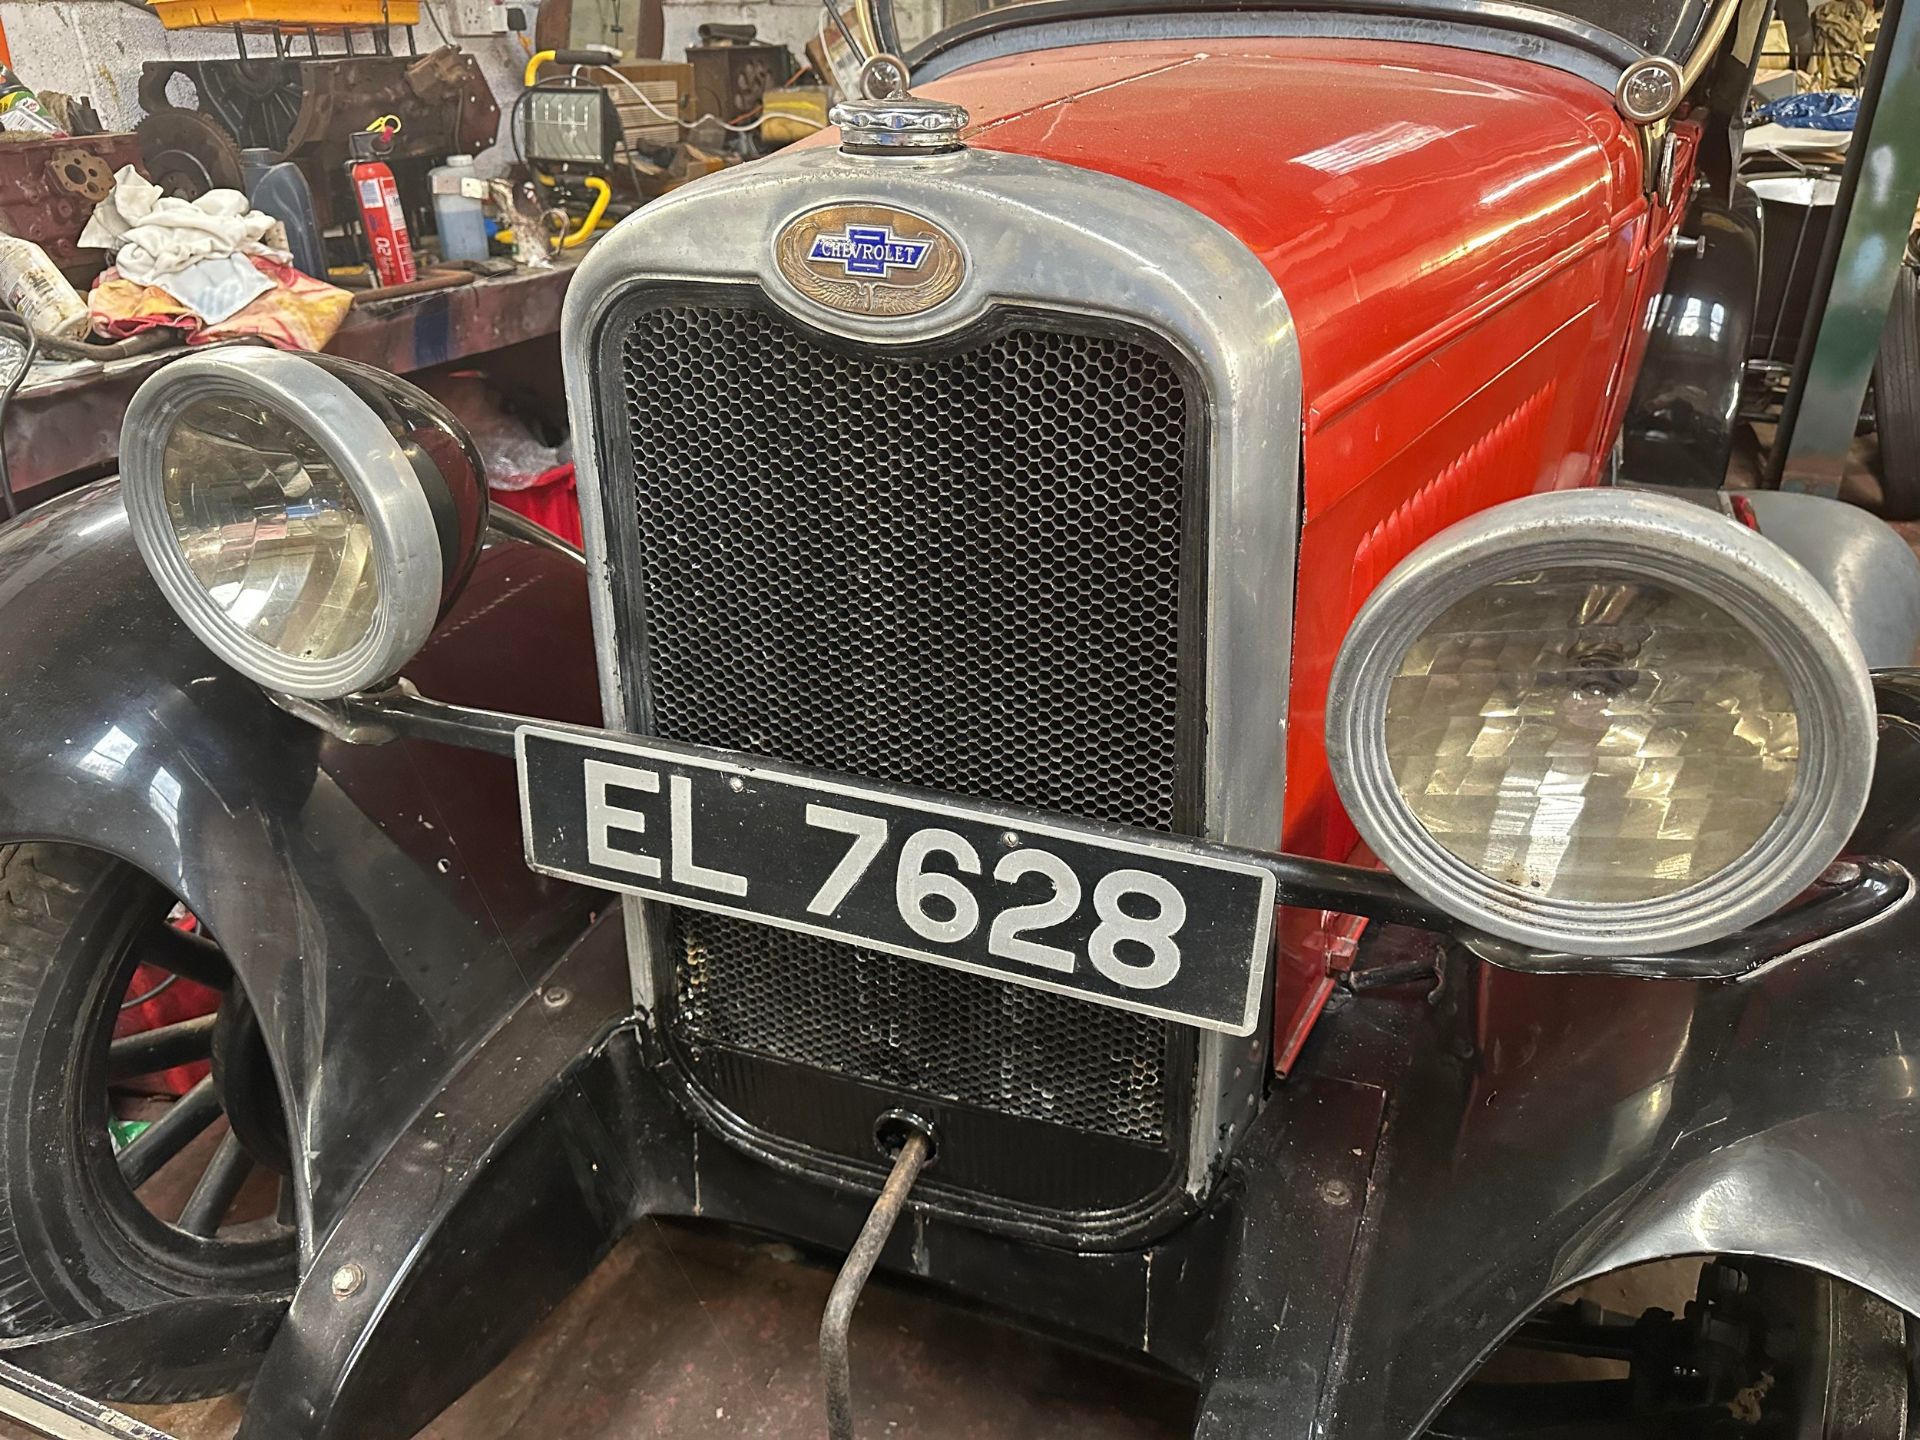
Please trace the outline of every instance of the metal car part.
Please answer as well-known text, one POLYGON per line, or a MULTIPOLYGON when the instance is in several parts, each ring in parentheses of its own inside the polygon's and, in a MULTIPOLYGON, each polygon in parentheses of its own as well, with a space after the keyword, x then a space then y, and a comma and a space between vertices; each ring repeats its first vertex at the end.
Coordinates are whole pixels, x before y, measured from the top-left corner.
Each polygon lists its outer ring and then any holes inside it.
MULTIPOLYGON (((309 1275, 291 1312, 264 1296, 248 1331, 271 1350, 248 1402, 247 1440, 399 1440, 480 1376, 638 1215, 701 1215, 845 1250, 873 1203, 719 1144, 668 1093, 645 1027, 634 1028, 618 921, 600 925, 561 971, 548 970, 597 897, 535 883, 518 862, 510 764, 514 712, 594 718, 574 562, 527 544, 491 549, 460 609, 412 668, 430 690, 490 697, 499 710, 476 713, 394 694, 329 703, 322 712, 415 727, 386 751, 341 744, 274 711, 253 685, 219 667, 147 589, 111 484, 60 499, 0 538, 8 611, 41 623, 0 627, 0 712, 20 756, 0 797, 0 830, 110 848, 178 887, 209 925, 236 939, 235 962, 281 1060, 298 1131, 309 1275), (155 810, 161 774, 182 782, 178 804, 155 810), (362 1284, 342 1300, 332 1277, 357 1264, 362 1284)), ((1140 1350, 1201 1384, 1200 1435, 1410 1436, 1537 1305, 1582 1280, 1643 1259, 1709 1252, 1765 1255, 1821 1269, 1920 1312, 1911 1240, 1920 1157, 1911 1057, 1920 976, 1888 961, 1917 937, 1910 905, 1865 931, 1812 939, 1797 958, 1730 985, 1514 975, 1391 924, 1370 927, 1357 962, 1364 972, 1421 957, 1440 985, 1340 996, 1300 1066, 1226 1162, 1228 1183, 1192 1222, 1138 1249, 1089 1253, 1021 1240, 929 1209, 881 1266, 1104 1345, 1140 1350)), ((1879 775, 1855 848, 1912 861, 1920 761, 1920 684, 1901 676, 1883 683, 1879 775)), ((93 1333, 48 1337, 67 1374, 99 1375, 149 1344, 230 1347, 237 1315, 139 1311, 93 1333)), ((1397 882, 1364 872, 1306 903, 1334 907, 1397 882)))
POLYGON ((224 125, 212 115, 170 107, 144 116, 135 128, 143 164, 166 195, 191 200, 215 189, 244 189, 244 180, 238 143, 224 125))
POLYGON ((1832 598, 1846 620, 1869 666, 1877 671, 1909 666, 1920 646, 1920 560, 1896 531, 1858 506, 1823 496, 1777 491, 1754 491, 1743 496, 1756 516, 1761 533, 1797 560, 1832 598))
MULTIPOLYGON (((1221 1203, 1141 1250, 1088 1254, 1028 1243, 916 1206, 914 1242, 883 1254, 881 1266, 1104 1344, 1142 1351, 1201 1384, 1197 1433, 1413 1437, 1506 1335, 1566 1288, 1638 1260, 1705 1253, 1753 1254, 1806 1265, 1919 1309, 1909 1236, 1918 1114, 1906 1075, 1915 983, 1884 957, 1914 935, 1910 908, 1870 935, 1837 938, 1744 984, 1701 985, 1523 976, 1483 967, 1420 936, 1383 926, 1368 932, 1361 970, 1427 956, 1438 987, 1386 989, 1344 1001, 1278 1103, 1267 1106, 1232 1159, 1221 1203), (1612 1063, 1597 1069, 1584 1043, 1596 1033, 1612 1063)), ((573 1082, 593 1100, 560 1093, 516 1131, 531 1145, 568 1147, 536 1180, 520 1165, 462 1166, 454 1182, 417 1158, 448 1143, 442 1108, 493 1134, 510 1127, 498 1096, 524 1103, 531 1072, 569 1074, 537 997, 526 1015, 480 1048, 449 1089, 456 1106, 429 1106, 310 1282, 256 1391, 247 1436, 383 1439, 403 1433, 382 1359, 416 1337, 437 1355, 431 1386, 445 1394, 481 1369, 418 1274, 451 1264, 479 1225, 548 1237, 571 1266, 588 1240, 569 1228, 531 1228, 585 1183, 603 1197, 588 1209, 615 1234, 637 1215, 699 1214, 846 1251, 870 1213, 871 1195, 812 1184, 708 1139, 670 1094, 645 1030, 618 1029, 573 1082), (331 1300, 330 1265, 365 1255, 367 1238, 430 1235, 367 1279, 383 1307, 331 1300), (330 1382, 328 1424, 304 1418, 286 1384, 330 1382)), ((1891 743, 1859 845, 1910 858, 1920 744, 1904 731, 1891 743)), ((618 978, 570 964, 548 982, 568 993, 561 1020, 581 1038, 622 1015, 618 978)), ((1920 701, 1910 684, 1886 697, 1892 723, 1920 701)))
POLYGON ((842 130, 842 149, 850 153, 882 154, 903 152, 938 153, 958 148, 969 117, 966 109, 954 103, 908 97, 847 100, 833 107, 828 118, 842 130))
POLYGON ((926 85, 976 63, 1032 52, 1126 40, 1256 38, 1345 39, 1423 43, 1528 59, 1592 82, 1611 94, 1623 70, 1644 56, 1636 47, 1592 25, 1528 6, 1463 5, 1458 19, 1438 9, 1412 15, 1360 9, 1242 12, 1197 6, 1117 14, 1106 5, 1066 2, 1032 3, 991 9, 937 34, 910 55, 915 85, 926 85), (1512 13, 1513 24, 1488 23, 1480 14, 1494 14, 1496 19, 1512 13))
POLYGON ((1679 66, 1664 57, 1649 57, 1630 66, 1622 72, 1615 88, 1616 101, 1623 115, 1638 124, 1650 124, 1666 118, 1678 107, 1684 94, 1682 73, 1679 66))
POLYGON ((248 348, 201 352, 162 369, 142 384, 127 412, 122 443, 124 494, 136 543, 167 600, 208 647, 269 689, 315 699, 341 695, 391 676, 420 650, 441 613, 449 573, 436 516, 411 457, 381 419, 343 379, 309 360, 277 351, 248 348), (343 654, 314 660, 291 656, 243 631, 213 604, 178 543, 165 495, 168 447, 176 426, 193 406, 222 395, 264 404, 326 452, 360 502, 372 533, 379 592, 370 626, 343 654))
POLYGON ((1837 605, 1786 553, 1736 522, 1672 497, 1616 490, 1550 492, 1497 506, 1444 531, 1414 552, 1375 590, 1344 641, 1328 705, 1328 750, 1342 797, 1368 845, 1415 891, 1488 932, 1535 946, 1619 956, 1650 946, 1681 949, 1720 938, 1774 911, 1805 889, 1836 858, 1862 811, 1873 774, 1875 714, 1865 662, 1837 605), (1785 674, 1799 718, 1799 769, 1784 809, 1745 853, 1711 876, 1657 899, 1597 903, 1533 893, 1489 876, 1446 851, 1411 812, 1389 768, 1383 724, 1389 687, 1410 645, 1452 605, 1496 580, 1541 570, 1590 564, 1619 570, 1705 597, 1748 625, 1785 674))
POLYGON ((54 1440, 96 1440, 100 1437, 112 1437, 116 1440, 173 1440, 172 1436, 18 1366, 0 1360, 0 1415, 29 1427, 31 1433, 54 1440))
POLYGON ((1701 196, 1688 214, 1687 222, 1704 240, 1704 253, 1675 253, 1653 311, 1645 358, 1622 424, 1620 475, 1626 481, 1660 487, 1683 486, 1717 492, 1726 481, 1739 416, 1745 359, 1753 326, 1761 262, 1760 201, 1749 187, 1740 184, 1730 205, 1715 196, 1701 196), (1700 315, 1712 315, 1712 324, 1700 324, 1700 315))
MULTIPOLYGON (((611 234, 584 261, 569 293, 562 329, 570 407, 576 419, 583 510, 605 712, 615 729, 645 725, 631 709, 630 672, 641 643, 618 592, 637 560, 614 554, 622 523, 606 509, 618 471, 605 468, 617 438, 607 430, 603 331, 621 300, 667 284, 725 286, 744 298, 759 293, 812 329, 887 354, 962 333, 1009 306, 1145 327, 1190 360, 1208 389, 1207 524, 1220 539, 1205 558, 1206 738, 1197 797, 1205 834, 1232 842, 1269 846, 1279 835, 1286 660, 1271 641, 1290 629, 1300 402, 1300 364, 1284 298, 1251 253, 1216 223, 1156 193, 1081 168, 1016 156, 968 151, 883 160, 818 149, 774 158, 651 205, 611 234), (832 310, 798 292, 775 264, 775 239, 790 219, 828 203, 878 203, 924 216, 958 239, 970 263, 953 297, 922 314, 887 319, 832 310), (1176 253, 1187 262, 1176 272, 1163 258, 1176 253)), ((1254 1111, 1263 1041, 1201 1040, 1181 1188, 1196 1195, 1208 1189, 1218 1157, 1254 1111)), ((657 1014, 656 956, 643 902, 629 902, 636 997, 657 1014)))
MULTIPOLYGON (((1539 949, 1487 935, 1419 896, 1394 876, 1369 867, 1239 847, 1218 849, 1222 857, 1256 865, 1272 873, 1282 907, 1333 911, 1445 935, 1493 965, 1520 973, 1629 976, 1652 979, 1731 980, 1758 973, 1781 960, 1861 930, 1907 906, 1916 886, 1903 864, 1880 855, 1838 860, 1813 886, 1805 903, 1770 917, 1725 940, 1687 951, 1637 956, 1601 956, 1539 949)), ((578 726, 557 726, 428 698, 404 678, 379 690, 321 703, 269 696, 289 712, 346 745, 381 746, 403 739, 429 740, 504 757, 515 757, 523 729, 576 733, 582 740, 613 739, 609 732, 578 726)), ((655 741, 648 748, 702 762, 739 761, 738 753, 655 741)), ((833 783, 829 774, 756 758, 756 772, 801 781, 833 783)), ((1021 810, 1016 824, 1045 824, 1045 813, 1021 810)), ((1126 836, 1128 826, 1095 824, 1117 838, 1126 836)), ((873 788, 933 797, 904 787, 880 785, 873 788)), ((1165 837, 1145 831, 1142 840, 1165 837)))
POLYGON ((111 189, 113 171, 135 162, 140 153, 134 138, 123 133, 40 139, 17 132, 0 147, 0 224, 6 234, 38 243, 55 265, 68 272, 84 290, 100 267, 100 252, 77 243, 105 187, 111 189))
MULTIPOLYGON (((1239 14, 1212 10, 1204 3, 1133 13, 1102 0, 1029 0, 980 11, 926 38, 908 54, 915 82, 925 83, 982 60, 1041 49, 1118 40, 1253 35, 1387 39, 1440 44, 1522 57, 1589 79, 1614 95, 1619 112, 1634 125, 1653 126, 1671 116, 1713 63, 1741 8, 1741 0, 1719 0, 1683 11, 1696 27, 1631 40, 1583 18, 1508 0, 1451 0, 1403 13, 1356 4, 1310 13, 1239 14)), ((882 44, 897 44, 890 2, 879 5, 882 44)))

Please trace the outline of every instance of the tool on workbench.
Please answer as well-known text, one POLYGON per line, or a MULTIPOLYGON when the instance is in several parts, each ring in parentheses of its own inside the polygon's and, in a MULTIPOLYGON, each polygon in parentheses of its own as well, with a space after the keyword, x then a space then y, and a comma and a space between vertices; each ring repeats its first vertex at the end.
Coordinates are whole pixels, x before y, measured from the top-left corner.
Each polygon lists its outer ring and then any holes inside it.
POLYGON ((561 204, 587 204, 585 216, 559 240, 562 247, 573 248, 589 239, 604 217, 613 194, 606 176, 613 166, 616 146, 622 142, 621 118, 608 90, 571 72, 542 79, 539 72, 546 62, 569 67, 610 66, 620 58, 611 47, 597 46, 574 50, 542 50, 529 57, 523 77, 525 88, 514 108, 514 139, 520 160, 527 164, 541 185, 552 191, 561 204))

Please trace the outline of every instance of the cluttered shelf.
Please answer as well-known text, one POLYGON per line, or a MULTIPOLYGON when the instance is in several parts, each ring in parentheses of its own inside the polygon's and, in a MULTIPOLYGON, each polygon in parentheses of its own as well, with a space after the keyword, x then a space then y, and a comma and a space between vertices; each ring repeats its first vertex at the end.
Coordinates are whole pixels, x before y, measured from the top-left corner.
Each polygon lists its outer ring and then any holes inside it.
MULTIPOLYGON (((452 43, 430 4, 420 11, 443 42, 432 50, 386 5, 364 26, 340 0, 272 0, 272 17, 254 0, 181 0, 147 10, 168 26, 208 26, 215 11, 234 19, 235 55, 142 44, 136 112, 114 91, 98 112, 86 97, 30 87, 14 72, 0 31, 0 519, 114 468, 123 408, 148 375, 194 347, 245 342, 340 356, 458 390, 467 369, 486 376, 485 415, 509 417, 488 470, 497 491, 571 471, 553 352, 567 280, 600 231, 674 188, 822 129, 833 85, 850 85, 851 48, 807 42, 805 61, 746 26, 703 25, 685 63, 634 59, 611 45, 534 44, 528 12, 511 9, 508 33, 475 46, 452 43), (509 105, 495 99, 504 61, 517 88, 509 105)), ((41 82, 72 80, 58 46, 23 48, 21 67, 41 82)))
MULTIPOLYGON (((368 295, 352 306, 325 351, 406 374, 557 334, 562 303, 578 252, 556 257, 550 268, 513 270, 501 275, 474 275, 469 272, 428 272, 462 276, 443 288, 384 299, 368 295)), ((115 461, 120 417, 137 385, 155 369, 190 350, 183 342, 146 353, 101 361, 55 362, 40 366, 16 395, 5 420, 15 491, 30 504, 35 489, 69 476, 97 473, 115 461)))

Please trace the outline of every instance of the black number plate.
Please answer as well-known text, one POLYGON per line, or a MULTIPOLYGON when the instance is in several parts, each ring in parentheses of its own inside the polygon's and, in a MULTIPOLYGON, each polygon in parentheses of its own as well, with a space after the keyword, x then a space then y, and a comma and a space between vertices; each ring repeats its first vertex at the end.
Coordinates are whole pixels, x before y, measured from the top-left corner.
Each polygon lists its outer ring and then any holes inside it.
POLYGON ((523 727, 517 737, 527 857, 533 869, 593 885, 758 921, 1236 1035, 1252 1033, 1271 940, 1276 887, 1269 871, 1197 843, 1019 814, 680 747, 657 747, 580 732, 523 727))

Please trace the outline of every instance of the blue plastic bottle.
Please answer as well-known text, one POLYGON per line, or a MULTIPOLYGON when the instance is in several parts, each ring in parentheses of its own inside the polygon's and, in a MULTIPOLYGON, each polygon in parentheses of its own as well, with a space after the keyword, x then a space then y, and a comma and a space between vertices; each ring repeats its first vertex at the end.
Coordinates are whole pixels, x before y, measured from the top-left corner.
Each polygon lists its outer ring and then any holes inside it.
POLYGON ((476 175, 471 157, 453 154, 446 163, 428 172, 442 259, 450 261, 474 261, 487 259, 488 239, 484 205, 485 183, 476 175))

